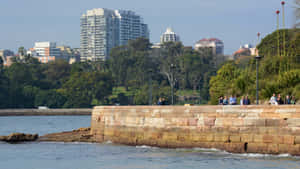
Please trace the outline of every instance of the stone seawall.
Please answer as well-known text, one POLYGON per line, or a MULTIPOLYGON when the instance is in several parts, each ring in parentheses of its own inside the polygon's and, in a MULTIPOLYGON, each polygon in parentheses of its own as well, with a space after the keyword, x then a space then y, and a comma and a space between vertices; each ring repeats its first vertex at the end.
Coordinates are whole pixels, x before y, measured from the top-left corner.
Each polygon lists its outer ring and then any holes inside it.
POLYGON ((173 148, 190 148, 194 147, 209 148, 215 148, 236 153, 256 153, 279 154, 288 153, 294 155, 300 155, 300 106, 100 106, 93 109, 91 125, 91 134, 93 134, 97 142, 110 141, 123 144, 132 145, 144 145, 173 148))
POLYGON ((45 116, 70 115, 91 115, 92 111, 92 109, 0 109, 0 116, 45 116))

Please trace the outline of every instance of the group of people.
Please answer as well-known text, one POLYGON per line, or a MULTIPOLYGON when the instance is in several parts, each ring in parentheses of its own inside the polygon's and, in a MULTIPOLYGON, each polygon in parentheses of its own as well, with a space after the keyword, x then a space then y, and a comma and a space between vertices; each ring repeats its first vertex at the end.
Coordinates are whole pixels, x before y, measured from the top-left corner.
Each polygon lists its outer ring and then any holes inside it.
POLYGON ((164 98, 159 98, 158 103, 157 101, 157 105, 168 105, 168 103, 166 99, 164 98))
MULTIPOLYGON (((226 96, 223 97, 222 95, 219 99, 219 105, 237 105, 238 103, 237 101, 237 97, 232 95, 231 96, 228 100, 228 97, 226 96)), ((250 105, 250 100, 248 96, 242 96, 240 100, 240 103, 238 104, 243 105, 250 105)))
POLYGON ((272 96, 270 99, 269 103, 272 105, 276 105, 289 104, 296 104, 296 100, 294 96, 290 97, 292 96, 287 95, 284 100, 281 98, 281 94, 278 94, 276 98, 276 94, 274 92, 272 96))

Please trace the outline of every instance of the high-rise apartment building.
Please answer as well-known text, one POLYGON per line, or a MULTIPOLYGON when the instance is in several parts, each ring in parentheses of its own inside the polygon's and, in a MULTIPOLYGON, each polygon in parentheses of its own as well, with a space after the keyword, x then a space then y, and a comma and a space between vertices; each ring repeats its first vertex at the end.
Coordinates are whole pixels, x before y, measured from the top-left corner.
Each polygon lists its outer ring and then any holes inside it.
POLYGON ((89 10, 88 9, 87 13, 82 15, 80 19, 81 25, 81 47, 80 51, 81 55, 81 61, 86 61, 90 60, 93 61, 104 60, 108 58, 110 50, 114 47, 121 45, 126 45, 128 41, 142 37, 149 38, 149 33, 147 25, 143 23, 142 18, 131 11, 117 10, 111 10, 102 8, 89 10))
POLYGON ((167 28, 166 32, 161 36, 161 38, 160 43, 162 44, 166 42, 176 42, 180 41, 180 39, 178 35, 174 32, 173 32, 171 28, 167 28))

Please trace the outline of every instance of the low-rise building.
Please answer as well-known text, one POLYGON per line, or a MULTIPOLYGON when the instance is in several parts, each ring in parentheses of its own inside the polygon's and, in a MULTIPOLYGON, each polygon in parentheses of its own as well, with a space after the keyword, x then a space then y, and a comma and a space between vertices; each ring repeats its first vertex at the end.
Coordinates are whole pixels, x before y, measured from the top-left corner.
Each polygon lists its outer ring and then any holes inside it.
POLYGON ((12 63, 12 59, 14 56, 14 52, 10 50, 4 49, 5 50, 0 50, 0 57, 3 61, 3 65, 6 66, 10 66, 12 63))
POLYGON ((64 59, 62 56, 60 49, 56 47, 56 43, 54 42, 36 42, 33 48, 30 48, 27 52, 28 55, 29 53, 32 57, 36 57, 41 63, 47 63, 51 61, 55 61, 57 59, 64 59))
POLYGON ((73 57, 73 53, 72 49, 68 46, 57 46, 58 50, 59 48, 61 53, 61 58, 68 60, 69 58, 73 57))
POLYGON ((240 47, 235 53, 234 51, 233 58, 236 59, 242 56, 252 56, 257 55, 258 51, 257 53, 257 49, 250 44, 246 44, 242 46, 240 46, 240 47))
POLYGON ((13 61, 12 61, 15 56, 6 56, 6 59, 4 61, 4 66, 7 66, 8 67, 12 65, 13 61))
POLYGON ((207 39, 202 39, 197 42, 196 42, 195 46, 195 50, 199 50, 198 51, 205 49, 211 49, 211 50, 214 55, 224 55, 224 43, 220 40, 216 38, 211 38, 207 39))

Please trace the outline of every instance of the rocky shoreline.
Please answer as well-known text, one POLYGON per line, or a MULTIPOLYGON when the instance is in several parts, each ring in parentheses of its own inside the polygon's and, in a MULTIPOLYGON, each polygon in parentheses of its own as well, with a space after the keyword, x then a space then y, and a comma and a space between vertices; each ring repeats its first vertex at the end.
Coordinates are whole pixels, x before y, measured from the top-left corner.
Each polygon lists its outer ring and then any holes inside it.
POLYGON ((10 143, 28 142, 29 141, 36 141, 38 138, 39 137, 38 134, 33 134, 17 133, 13 133, 7 136, 0 136, 0 141, 2 141, 10 143))
POLYGON ((79 129, 71 131, 62 132, 58 133, 53 133, 44 135, 39 137, 38 134, 33 134, 17 133, 13 133, 7 136, 0 136, 0 141, 6 142, 9 143, 14 143, 31 142, 35 141, 40 142, 95 142, 94 136, 90 134, 90 128, 79 128, 79 129))
POLYGON ((79 129, 71 131, 67 131, 59 133, 53 133, 42 136, 37 139, 37 141, 42 142, 95 142, 94 136, 90 134, 90 128, 79 128, 79 129))

